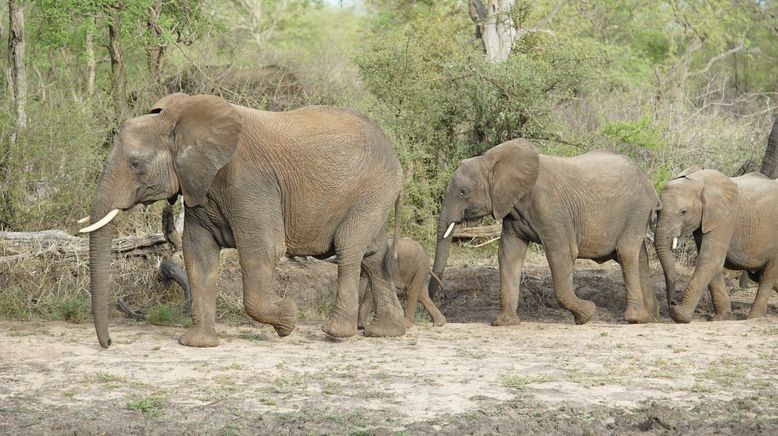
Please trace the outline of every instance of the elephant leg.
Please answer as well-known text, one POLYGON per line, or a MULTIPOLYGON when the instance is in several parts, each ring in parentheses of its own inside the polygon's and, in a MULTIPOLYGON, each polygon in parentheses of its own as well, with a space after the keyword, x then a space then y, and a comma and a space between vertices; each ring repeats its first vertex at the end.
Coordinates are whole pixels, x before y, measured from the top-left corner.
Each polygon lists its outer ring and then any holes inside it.
POLYGON ((192 299, 191 310, 193 325, 178 339, 181 345, 197 347, 210 347, 217 346, 219 341, 215 331, 216 305, 216 286, 220 248, 210 231, 193 222, 185 226, 183 238, 183 250, 185 266, 192 299))
POLYGON ((337 261, 338 267, 338 281, 335 304, 330 313, 327 322, 322 326, 322 330, 329 335, 335 337, 349 337, 356 334, 358 327, 358 290, 360 275, 360 254, 356 252, 339 252, 337 261))
POLYGON ((670 307, 670 316, 676 323, 689 323, 704 291, 713 280, 716 275, 721 273, 723 267, 729 240, 713 234, 717 232, 724 232, 720 227, 704 235, 698 244, 698 256, 697 265, 679 303, 670 307))
POLYGON ((571 253, 560 247, 546 247, 547 256, 553 279, 555 295, 561 306, 568 310, 574 315, 575 323, 579 325, 584 324, 596 315, 596 306, 592 301, 580 299, 573 293, 573 274, 574 258, 571 253))
POLYGON ((298 309, 294 301, 280 298, 275 291, 273 285, 274 268, 285 252, 285 245, 283 240, 278 240, 269 235, 255 235, 251 244, 238 242, 240 260, 243 276, 243 300, 245 310, 249 316, 258 322, 272 325, 280 337, 288 336, 294 328, 298 317, 298 309))
POLYGON ((368 278, 376 307, 375 317, 372 323, 365 327, 365 336, 373 336, 388 337, 404 335, 406 330, 405 321, 390 272, 386 269, 384 260, 387 255, 388 245, 382 231, 380 237, 375 243, 377 250, 364 258, 362 262, 362 267, 368 278))
POLYGON ((749 276, 747 271, 743 271, 740 278, 739 283, 739 287, 745 289, 749 288, 750 282, 749 276))
POLYGON ((643 296, 644 307, 653 318, 654 323, 660 321, 659 303, 655 293, 650 283, 650 272, 647 248, 644 240, 641 246, 639 261, 640 275, 640 285, 643 296))
POLYGON ((734 319, 731 308, 731 304, 724 277, 723 272, 719 272, 712 280, 708 287, 710 291, 715 313, 713 320, 717 321, 722 320, 729 320, 734 319))
POLYGON ((420 284, 416 293, 420 302, 430 315, 432 317, 434 326, 443 326, 446 322, 446 318, 438 309, 429 296, 427 282, 427 280, 420 280, 420 284))
POLYGON ((362 290, 362 299, 358 311, 358 329, 363 329, 367 323, 367 318, 374 308, 374 302, 372 292, 367 284, 367 278, 363 276, 360 279, 360 290, 362 290))
POLYGON ((775 262, 770 261, 762 271, 755 299, 748 316, 748 320, 765 316, 771 290, 776 286, 776 282, 778 278, 778 269, 775 262))
POLYGON ((519 324, 520 320, 517 314, 518 303, 520 294, 520 285, 522 269, 529 243, 504 228, 499 242, 498 259, 500 278, 500 312, 491 323, 492 326, 506 326, 519 324))
POLYGON ((624 315, 625 320, 631 323, 646 323, 654 320, 647 310, 644 304, 644 295, 641 287, 640 274, 640 248, 631 245, 617 250, 618 259, 621 266, 623 277, 627 291, 627 305, 624 315))

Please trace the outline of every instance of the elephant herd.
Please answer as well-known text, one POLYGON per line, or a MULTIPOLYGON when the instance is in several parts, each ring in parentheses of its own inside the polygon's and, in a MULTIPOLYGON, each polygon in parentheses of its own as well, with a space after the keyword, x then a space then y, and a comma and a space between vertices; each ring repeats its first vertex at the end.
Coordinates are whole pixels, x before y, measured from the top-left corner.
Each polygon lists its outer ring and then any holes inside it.
POLYGON ((218 261, 221 248, 237 248, 243 273, 243 299, 246 312, 256 321, 272 325, 280 336, 291 334, 299 314, 294 300, 278 297, 273 288, 273 271, 282 256, 336 257, 338 270, 335 303, 322 330, 332 337, 351 337, 362 327, 366 336, 399 336, 406 333, 418 298, 439 326, 446 321, 430 299, 442 285, 428 277, 443 277, 455 225, 489 216, 503 223, 499 245, 500 311, 491 324, 497 326, 518 324, 517 308, 522 265, 530 242, 543 245, 551 271, 555 295, 579 325, 588 322, 597 312, 593 302, 577 298, 573 290, 573 266, 576 258, 619 262, 627 290, 626 321, 639 323, 659 321, 659 303, 650 285, 646 233, 656 213, 655 246, 665 274, 670 315, 677 322, 688 322, 707 285, 719 320, 732 316, 721 268, 744 270, 760 284, 749 318, 764 315, 770 290, 778 288, 778 243, 766 236, 778 231, 778 182, 756 172, 731 178, 711 169, 690 168, 669 182, 659 196, 645 173, 630 158, 606 150, 568 158, 541 155, 527 140, 516 139, 496 146, 480 156, 463 160, 453 174, 444 195, 438 223, 436 252, 432 274, 425 251, 413 241, 399 238, 400 206, 404 178, 398 157, 381 128, 366 117, 349 110, 315 105, 285 112, 262 111, 229 103, 221 97, 175 93, 160 99, 147 114, 125 121, 116 136, 93 195, 89 225, 80 231, 89 234, 92 308, 98 342, 106 349, 111 343, 108 327, 108 298, 112 221, 119 211, 161 200, 173 203, 181 195, 186 213, 183 235, 184 263, 191 293, 193 325, 178 339, 182 345, 201 347, 219 344, 215 329, 218 261), (679 238, 692 233, 699 253, 697 266, 678 304, 674 297, 676 274, 672 252, 679 238), (404 318, 394 286, 406 287, 409 299, 404 318), (359 305, 359 277, 365 277, 369 288, 359 305), (385 228, 394 208, 394 238, 389 239, 385 228), (367 322, 374 305, 375 316, 367 322))

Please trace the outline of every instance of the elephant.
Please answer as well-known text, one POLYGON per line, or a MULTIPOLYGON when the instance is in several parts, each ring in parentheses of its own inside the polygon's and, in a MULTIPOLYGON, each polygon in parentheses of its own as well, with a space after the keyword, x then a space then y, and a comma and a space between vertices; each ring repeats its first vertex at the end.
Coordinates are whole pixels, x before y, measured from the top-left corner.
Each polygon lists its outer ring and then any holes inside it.
MULTIPOLYGON (((439 278, 430 271, 429 257, 424 249, 418 242, 408 238, 400 238, 397 244, 397 257, 396 270, 393 275, 397 289, 406 293, 405 317, 405 327, 412 327, 417 301, 420 301, 432 318, 434 326, 443 326, 446 322, 446 318, 438 309, 429 297, 427 284, 430 278, 439 282, 439 278)), ((372 312, 374 304, 372 296, 369 292, 365 292, 358 312, 359 326, 365 326, 368 314, 372 312)))
POLYGON ((664 271, 671 319, 679 323, 689 323, 705 286, 709 289, 716 314, 714 319, 732 319, 731 306, 721 268, 748 271, 750 277, 759 283, 756 298, 748 317, 753 318, 765 315, 770 289, 778 289, 778 243, 768 236, 778 232, 778 182, 756 172, 737 177, 728 177, 716 170, 692 167, 668 182, 660 195, 661 207, 658 213, 655 236, 656 251, 664 271), (675 303, 674 298, 677 274, 672 253, 679 237, 692 233, 698 250, 697 264, 679 303, 675 303))
POLYGON ((116 136, 92 197, 91 214, 95 221, 80 231, 89 234, 92 308, 98 341, 105 349, 109 346, 107 290, 109 284, 111 221, 120 211, 166 199, 172 204, 181 194, 186 213, 183 234, 183 250, 186 273, 191 290, 193 325, 178 339, 182 345, 201 347, 219 345, 215 329, 217 268, 221 248, 237 248, 243 273, 243 299, 246 312, 256 321, 272 325, 281 337, 292 332, 299 314, 295 302, 275 295, 272 284, 274 268, 283 254, 322 257, 337 256, 338 284, 335 304, 322 330, 333 337, 347 337, 356 334, 360 270, 368 276, 377 306, 376 319, 364 329, 367 336, 401 336, 406 330, 391 276, 391 268, 397 254, 388 248, 386 225, 393 205, 396 216, 394 232, 397 239, 403 176, 399 159, 381 128, 367 117, 346 109, 314 105, 287 112, 267 112, 232 104, 220 97, 174 93, 159 100, 147 114, 124 121, 116 136))
MULTIPOLYGON (((652 215, 659 203, 657 194, 651 182, 641 169, 627 157, 611 151, 595 151, 571 158, 541 155, 531 143, 523 139, 515 139, 496 146, 479 156, 463 160, 453 174, 443 196, 437 230, 437 241, 433 272, 441 278, 448 258, 454 226, 465 221, 473 221, 488 215, 503 222, 498 253, 500 281, 500 312, 491 324, 495 326, 520 324, 517 312, 521 271, 529 243, 534 242, 543 246, 551 271, 556 298, 563 307, 573 313, 576 324, 584 324, 596 314, 596 305, 591 301, 579 299, 573 292, 573 267, 576 258, 591 259, 601 263, 611 259, 620 262, 627 290, 627 307, 623 318, 629 322, 653 322, 659 319, 659 304, 649 284, 648 257, 645 242, 646 232, 652 215)), ((434 296, 436 283, 430 283, 430 294, 434 296)))
MULTIPOLYGON (((778 178, 778 118, 776 118, 773 124, 770 132, 768 138, 764 156, 761 167, 760 172, 769 178, 774 179, 778 178)), ((747 288, 749 284, 748 273, 744 271, 741 276, 739 284, 740 288, 747 288)))

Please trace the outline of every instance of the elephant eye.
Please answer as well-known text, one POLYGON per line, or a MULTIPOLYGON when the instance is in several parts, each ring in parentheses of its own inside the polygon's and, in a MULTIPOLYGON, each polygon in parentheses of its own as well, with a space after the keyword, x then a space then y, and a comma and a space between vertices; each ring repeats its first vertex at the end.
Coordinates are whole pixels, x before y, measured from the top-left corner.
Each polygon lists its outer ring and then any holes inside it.
POLYGON ((685 208, 680 210, 680 215, 683 216, 687 214, 687 208, 686 210, 685 208))
POLYGON ((466 193, 466 191, 464 188, 460 190, 459 194, 460 198, 464 197, 466 193))
POLYGON ((130 168, 134 171, 137 171, 141 169, 142 165, 140 161, 133 159, 132 158, 129 162, 129 164, 130 168))

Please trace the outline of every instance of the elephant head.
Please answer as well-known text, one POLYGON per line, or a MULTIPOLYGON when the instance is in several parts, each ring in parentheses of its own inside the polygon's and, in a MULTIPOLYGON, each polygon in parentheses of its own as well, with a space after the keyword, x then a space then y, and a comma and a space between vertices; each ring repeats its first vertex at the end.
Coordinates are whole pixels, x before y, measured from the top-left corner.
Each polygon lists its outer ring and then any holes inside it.
POLYGON ((235 152, 242 125, 241 117, 231 104, 221 98, 210 96, 189 96, 185 94, 172 94, 159 100, 148 114, 125 121, 118 132, 99 179, 92 201, 90 217, 93 223, 80 231, 90 234, 90 273, 93 317, 99 342, 106 349, 111 342, 108 330, 108 276, 111 258, 111 221, 120 210, 127 210, 138 204, 149 204, 162 199, 174 200, 179 193, 183 195, 186 206, 191 207, 203 203, 207 192, 218 171, 230 160, 235 152))
POLYGON ((703 235, 718 228, 736 208, 738 193, 736 184, 729 178, 716 170, 705 170, 694 167, 686 170, 674 179, 668 182, 661 194, 655 234, 656 251, 665 274, 668 306, 674 304, 676 272, 672 250, 677 247, 678 238, 699 229, 703 235))
MULTIPOLYGON (((511 212, 515 204, 531 190, 537 180, 539 168, 539 154, 533 145, 519 138, 496 146, 480 156, 463 160, 453 174, 444 195, 437 228, 437 244, 433 272, 441 278, 447 262, 454 226, 462 222, 475 220, 491 214, 495 219, 500 220, 511 212)), ((431 280, 429 288, 430 295, 433 299, 440 285, 431 280)))

